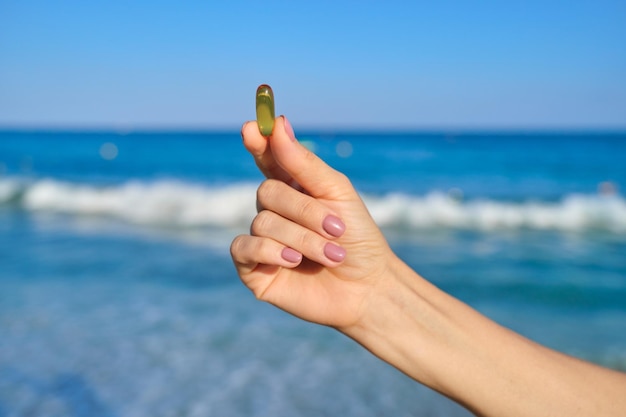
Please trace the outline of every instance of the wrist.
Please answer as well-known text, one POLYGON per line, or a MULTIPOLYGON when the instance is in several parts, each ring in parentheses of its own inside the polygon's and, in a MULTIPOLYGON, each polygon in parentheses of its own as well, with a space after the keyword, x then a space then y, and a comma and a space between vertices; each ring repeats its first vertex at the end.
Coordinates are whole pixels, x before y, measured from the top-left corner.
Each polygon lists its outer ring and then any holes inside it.
POLYGON ((375 285, 363 307, 360 319, 352 325, 338 329, 377 356, 420 382, 430 385, 427 367, 421 364, 428 361, 428 351, 435 348, 437 337, 432 337, 446 327, 437 323, 444 317, 440 315, 430 299, 440 297, 439 290, 415 272, 393 254, 385 269, 384 274, 375 285))

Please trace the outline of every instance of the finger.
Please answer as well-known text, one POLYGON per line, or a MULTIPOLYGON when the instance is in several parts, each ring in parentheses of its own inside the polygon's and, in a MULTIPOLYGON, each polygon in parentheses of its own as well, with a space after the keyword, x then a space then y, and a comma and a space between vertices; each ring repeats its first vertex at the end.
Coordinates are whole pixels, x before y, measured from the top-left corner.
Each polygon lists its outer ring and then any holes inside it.
POLYGON ((253 157, 257 166, 266 178, 272 178, 287 182, 291 180, 290 175, 285 172, 277 163, 274 158, 267 138, 261 135, 256 121, 247 121, 242 127, 241 134, 245 147, 253 157))
POLYGON ((252 236, 242 235, 234 239, 231 245, 231 254, 238 273, 242 281, 254 294, 258 299, 263 299, 265 294, 279 274, 283 267, 288 268, 292 268, 298 266, 302 260, 302 255, 290 248, 288 248, 270 239, 252 236))
POLYGON ((240 235, 235 238, 232 243, 230 248, 231 256, 240 275, 244 275, 248 274, 254 270, 260 265, 272 265, 292 268, 298 265, 302 259, 302 255, 298 252, 272 239, 258 236, 240 235))
POLYGON ((302 193, 292 188, 286 184, 280 181, 270 179, 263 182, 258 189, 257 194, 257 208, 259 212, 265 209, 278 213, 281 216, 290 220, 327 238, 333 239, 341 236, 345 231, 345 225, 336 213, 332 211, 329 207, 310 196, 302 193))
POLYGON ((320 235, 269 210, 264 210, 257 215, 253 221, 251 227, 251 233, 253 236, 266 237, 281 243, 287 247, 293 248, 307 258, 324 266, 333 267, 338 265, 345 259, 346 251, 340 246, 332 242, 320 235))
POLYGON ((286 174, 299 184, 314 197, 332 199, 346 199, 354 197, 355 192, 348 178, 343 174, 333 169, 317 156, 302 145, 296 140, 291 126, 285 116, 276 118, 275 126, 269 144, 274 162, 278 164, 286 174))

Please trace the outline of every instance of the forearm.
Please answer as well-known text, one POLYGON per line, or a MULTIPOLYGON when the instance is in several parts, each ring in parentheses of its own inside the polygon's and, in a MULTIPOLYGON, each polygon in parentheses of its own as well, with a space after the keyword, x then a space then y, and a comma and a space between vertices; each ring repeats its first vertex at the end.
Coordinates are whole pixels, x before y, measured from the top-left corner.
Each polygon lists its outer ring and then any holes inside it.
POLYGON ((598 367, 545 348, 493 322, 463 303, 440 290, 416 274, 400 260, 394 260, 389 269, 389 279, 385 279, 364 308, 363 319, 356 325, 342 330, 373 353, 418 381, 461 403, 477 414, 489 416, 529 416, 624 415, 626 408, 626 377, 622 374, 598 367))

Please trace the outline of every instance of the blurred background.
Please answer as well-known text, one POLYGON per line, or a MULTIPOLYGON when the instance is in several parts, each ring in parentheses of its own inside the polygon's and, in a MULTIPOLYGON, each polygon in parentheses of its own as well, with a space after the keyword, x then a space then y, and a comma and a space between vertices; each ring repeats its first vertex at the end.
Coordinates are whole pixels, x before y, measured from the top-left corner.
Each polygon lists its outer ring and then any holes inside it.
POLYGON ((349 175, 397 253, 426 278, 495 320, 545 345, 606 366, 626 370, 626 118, 626 3, 618 1, 518 2, 317 2, 223 2, 111 1, 101 4, 0 0, 0 416, 336 416, 466 416, 470 413, 397 372, 334 331, 302 322, 255 300, 237 279, 227 250, 234 235, 245 232, 255 213, 255 190, 262 178, 241 144, 239 127, 254 116, 254 95, 257 85, 268 82, 274 89, 278 114, 287 114, 299 139, 333 166, 349 175))

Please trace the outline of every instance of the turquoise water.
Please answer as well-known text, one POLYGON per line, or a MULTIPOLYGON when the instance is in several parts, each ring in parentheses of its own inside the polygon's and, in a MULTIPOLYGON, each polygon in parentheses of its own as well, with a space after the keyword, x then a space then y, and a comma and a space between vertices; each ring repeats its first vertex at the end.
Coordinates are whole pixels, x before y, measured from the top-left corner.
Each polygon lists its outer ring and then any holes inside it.
MULTIPOLYGON (((240 283, 229 258, 228 247, 235 234, 245 232, 254 214, 255 187, 262 180, 236 132, 194 133, 0 132, 0 416, 69 416, 220 416, 419 415, 464 416, 469 413, 383 364, 337 332, 302 322, 255 300, 240 283)), ((395 250, 423 276, 501 323, 554 348, 617 369, 626 369, 626 164, 626 134, 509 133, 419 134, 303 133, 298 136, 336 168, 350 175, 395 250)))

